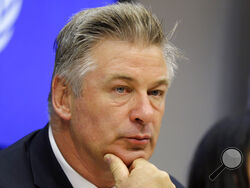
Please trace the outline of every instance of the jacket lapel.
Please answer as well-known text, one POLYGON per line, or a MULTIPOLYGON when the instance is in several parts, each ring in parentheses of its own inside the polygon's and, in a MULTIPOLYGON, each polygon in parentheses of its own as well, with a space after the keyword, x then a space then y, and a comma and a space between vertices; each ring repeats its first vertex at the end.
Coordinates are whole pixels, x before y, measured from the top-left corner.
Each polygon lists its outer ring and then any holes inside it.
POLYGON ((39 131, 30 144, 28 153, 29 157, 35 185, 36 185, 41 188, 72 188, 72 186, 62 169, 55 156, 53 152, 49 141, 48 134, 48 124, 47 126, 39 131))

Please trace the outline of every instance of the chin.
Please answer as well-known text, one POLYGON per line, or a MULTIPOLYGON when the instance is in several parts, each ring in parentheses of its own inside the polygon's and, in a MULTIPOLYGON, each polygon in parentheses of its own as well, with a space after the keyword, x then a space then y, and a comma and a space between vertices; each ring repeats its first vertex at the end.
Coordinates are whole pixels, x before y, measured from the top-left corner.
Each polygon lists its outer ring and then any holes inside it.
POLYGON ((135 160, 139 158, 143 158, 147 160, 150 158, 150 155, 143 150, 137 150, 139 151, 134 151, 118 152, 113 153, 122 160, 127 167, 129 167, 133 162, 135 160))

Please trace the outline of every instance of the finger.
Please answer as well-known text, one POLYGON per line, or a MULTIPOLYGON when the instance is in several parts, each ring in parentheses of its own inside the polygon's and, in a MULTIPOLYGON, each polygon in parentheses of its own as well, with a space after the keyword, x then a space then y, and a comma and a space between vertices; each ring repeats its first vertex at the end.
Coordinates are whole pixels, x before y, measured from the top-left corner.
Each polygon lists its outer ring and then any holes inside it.
POLYGON ((123 162, 120 158, 112 154, 106 154, 104 157, 104 159, 108 164, 112 174, 116 183, 116 184, 120 184, 123 181, 128 178, 129 172, 126 165, 123 162))
POLYGON ((157 169, 153 164, 143 158, 139 158, 135 160, 134 160, 131 166, 130 167, 130 171, 131 171, 135 168, 147 167, 145 166, 155 169, 157 169))

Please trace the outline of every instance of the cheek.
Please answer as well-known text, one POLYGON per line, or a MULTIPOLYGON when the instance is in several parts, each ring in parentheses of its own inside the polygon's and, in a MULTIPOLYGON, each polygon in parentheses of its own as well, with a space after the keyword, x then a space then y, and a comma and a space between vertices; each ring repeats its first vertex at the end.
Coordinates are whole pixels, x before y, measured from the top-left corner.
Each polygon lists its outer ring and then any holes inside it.
POLYGON ((162 123, 162 118, 164 113, 158 113, 160 114, 156 115, 156 118, 154 126, 154 140, 153 144, 155 145, 158 139, 162 123))
POLYGON ((89 142, 101 143, 105 143, 111 141, 117 136, 118 136, 119 122, 121 122, 121 114, 119 110, 113 110, 112 108, 108 107, 103 107, 99 104, 94 107, 87 106, 87 108, 82 108, 78 112, 78 117, 76 118, 74 123, 76 127, 76 131, 79 131, 79 134, 83 135, 87 137, 89 142))
POLYGON ((160 122, 155 128, 154 137, 154 145, 155 145, 158 139, 160 131, 161 126, 160 122))
POLYGON ((159 107, 158 109, 160 110, 158 110, 160 115, 160 120, 164 114, 165 110, 165 102, 166 104, 165 98, 160 102, 159 107))

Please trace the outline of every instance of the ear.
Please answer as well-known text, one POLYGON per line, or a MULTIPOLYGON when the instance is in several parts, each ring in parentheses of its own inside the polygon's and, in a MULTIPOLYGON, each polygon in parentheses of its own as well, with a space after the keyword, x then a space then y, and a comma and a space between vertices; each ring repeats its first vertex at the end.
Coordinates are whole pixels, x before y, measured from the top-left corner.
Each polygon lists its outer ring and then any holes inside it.
POLYGON ((65 79, 61 78, 57 75, 55 75, 55 76, 52 83, 52 103, 54 110, 57 114, 59 116, 63 119, 66 120, 70 120, 71 118, 71 90, 68 86, 65 81, 65 79))

